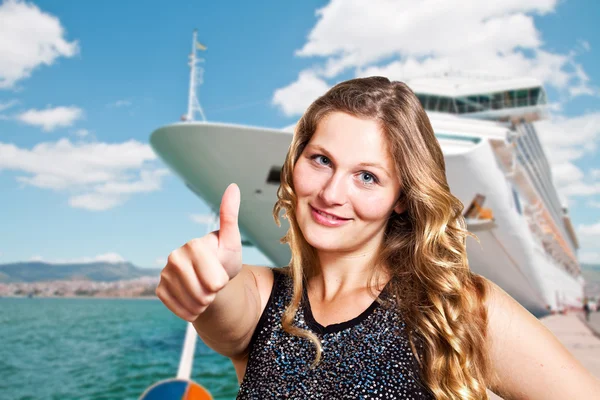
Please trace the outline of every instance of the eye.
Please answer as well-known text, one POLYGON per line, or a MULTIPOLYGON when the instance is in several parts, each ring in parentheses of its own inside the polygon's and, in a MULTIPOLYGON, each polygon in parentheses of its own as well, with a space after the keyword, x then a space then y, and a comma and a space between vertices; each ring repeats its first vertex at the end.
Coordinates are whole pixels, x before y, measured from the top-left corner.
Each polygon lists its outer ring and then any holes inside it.
POLYGON ((318 164, 326 166, 330 165, 331 162, 326 156, 318 154, 314 154, 316 155, 310 156, 311 160, 317 160, 317 162, 318 164))
POLYGON ((361 175, 364 179, 360 180, 363 181, 361 182, 367 185, 371 185, 377 183, 378 183, 378 179, 372 174, 368 172, 364 171, 360 173, 362 174, 361 175))

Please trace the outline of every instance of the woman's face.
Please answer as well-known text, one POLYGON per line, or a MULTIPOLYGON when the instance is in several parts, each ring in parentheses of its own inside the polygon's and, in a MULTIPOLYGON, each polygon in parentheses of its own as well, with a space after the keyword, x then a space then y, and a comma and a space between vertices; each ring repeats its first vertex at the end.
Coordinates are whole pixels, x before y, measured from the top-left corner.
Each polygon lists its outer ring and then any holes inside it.
POLYGON ((404 210, 397 202, 400 191, 400 186, 384 135, 375 121, 360 119, 342 112, 334 112, 320 122, 316 131, 298 159, 293 172, 293 182, 298 201, 296 211, 296 217, 300 228, 306 240, 319 251, 354 253, 376 250, 382 240, 387 221, 393 211, 400 213, 404 210))

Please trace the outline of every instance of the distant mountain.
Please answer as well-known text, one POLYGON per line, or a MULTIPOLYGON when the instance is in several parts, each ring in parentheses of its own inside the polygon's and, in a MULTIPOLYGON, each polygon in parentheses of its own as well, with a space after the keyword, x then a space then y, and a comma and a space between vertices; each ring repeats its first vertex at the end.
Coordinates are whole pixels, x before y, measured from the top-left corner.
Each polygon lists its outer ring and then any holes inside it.
POLYGON ((139 268, 128 262, 114 263, 104 262, 61 264, 52 264, 41 262, 20 262, 18 263, 0 264, 0 282, 4 283, 15 282, 31 282, 61 280, 79 280, 102 281, 109 282, 113 281, 133 279, 144 276, 159 276, 161 269, 153 269, 139 268))
POLYGON ((582 274, 586 282, 585 287, 585 292, 586 296, 593 297, 597 298, 600 297, 600 265, 592 264, 581 264, 582 274))

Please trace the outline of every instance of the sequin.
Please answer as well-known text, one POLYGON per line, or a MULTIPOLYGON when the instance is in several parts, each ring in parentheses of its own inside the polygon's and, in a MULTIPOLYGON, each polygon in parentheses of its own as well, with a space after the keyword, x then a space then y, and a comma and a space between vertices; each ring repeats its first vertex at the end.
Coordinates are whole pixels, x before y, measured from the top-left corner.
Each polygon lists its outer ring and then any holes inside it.
MULTIPOLYGON (((315 356, 315 347, 310 341, 286 333, 281 326, 281 317, 292 296, 292 279, 275 269, 275 282, 270 298, 257 326, 250 344, 250 353, 245 375, 236 399, 402 399, 417 400, 435 398, 419 379, 419 366, 411 350, 402 318, 395 309, 382 306, 377 301, 357 317, 344 323, 324 327, 315 322, 305 292, 294 321, 294 325, 314 332, 321 341, 323 351, 321 361, 317 367, 310 368, 315 356)), ((385 288, 380 297, 388 296, 385 288)))

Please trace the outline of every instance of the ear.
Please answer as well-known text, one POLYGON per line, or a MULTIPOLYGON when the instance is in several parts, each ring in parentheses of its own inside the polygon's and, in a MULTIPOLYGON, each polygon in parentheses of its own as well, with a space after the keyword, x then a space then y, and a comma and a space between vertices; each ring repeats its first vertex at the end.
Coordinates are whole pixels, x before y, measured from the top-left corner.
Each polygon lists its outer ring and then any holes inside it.
POLYGON ((395 213, 400 214, 401 214, 405 211, 406 207, 403 206, 399 200, 393 210, 395 213))

